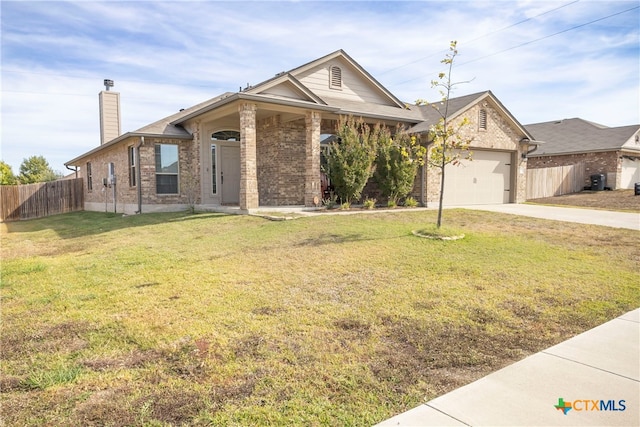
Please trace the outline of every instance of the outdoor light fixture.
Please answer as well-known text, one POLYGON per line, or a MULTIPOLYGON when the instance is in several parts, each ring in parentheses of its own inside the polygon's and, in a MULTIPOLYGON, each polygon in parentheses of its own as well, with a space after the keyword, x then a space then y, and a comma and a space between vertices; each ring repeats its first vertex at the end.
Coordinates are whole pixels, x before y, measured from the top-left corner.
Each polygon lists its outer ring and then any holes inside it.
POLYGON ((114 81, 109 79, 104 79, 103 83, 106 91, 109 91, 109 88, 114 86, 114 81))

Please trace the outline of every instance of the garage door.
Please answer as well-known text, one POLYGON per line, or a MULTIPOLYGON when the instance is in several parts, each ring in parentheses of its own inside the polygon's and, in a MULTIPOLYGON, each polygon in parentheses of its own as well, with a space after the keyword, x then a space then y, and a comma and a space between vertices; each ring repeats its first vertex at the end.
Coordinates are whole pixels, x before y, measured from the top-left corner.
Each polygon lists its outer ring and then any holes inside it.
POLYGON ((634 188, 634 183, 640 182, 640 159, 634 159, 634 160, 624 157, 623 156, 622 163, 621 184, 619 188, 624 188, 629 189, 634 188))
POLYGON ((444 206, 470 205, 485 204, 502 204, 510 202, 511 167, 511 152, 484 151, 473 150, 472 161, 464 160, 458 166, 446 165, 444 206))

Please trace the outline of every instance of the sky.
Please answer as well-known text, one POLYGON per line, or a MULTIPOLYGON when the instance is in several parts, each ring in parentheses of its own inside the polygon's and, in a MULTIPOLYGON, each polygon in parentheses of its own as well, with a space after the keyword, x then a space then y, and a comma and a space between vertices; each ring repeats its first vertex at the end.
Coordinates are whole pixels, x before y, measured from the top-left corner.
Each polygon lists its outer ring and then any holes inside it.
POLYGON ((485 1, 164 1, 0 1, 1 59, 0 159, 10 164, 16 176, 23 159, 42 154, 54 170, 68 175, 64 163, 100 145, 98 94, 103 88, 103 79, 113 79, 121 100, 122 132, 134 131, 171 114, 228 91, 233 93, 342 48, 396 97, 411 104, 418 99, 437 100, 441 95, 429 84, 445 67, 440 63, 453 39, 457 41, 458 52, 451 79, 457 83, 455 97, 490 89, 522 125, 576 117, 613 127, 640 123, 640 1, 559 0, 485 1))

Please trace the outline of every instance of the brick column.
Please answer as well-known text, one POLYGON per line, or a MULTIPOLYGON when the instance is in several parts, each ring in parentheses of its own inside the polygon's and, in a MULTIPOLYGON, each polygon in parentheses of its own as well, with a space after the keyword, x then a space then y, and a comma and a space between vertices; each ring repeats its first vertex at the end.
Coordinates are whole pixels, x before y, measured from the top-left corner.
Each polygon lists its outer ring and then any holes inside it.
POLYGON ((305 206, 310 207, 316 206, 316 204, 320 204, 322 200, 320 177, 320 145, 321 123, 321 114, 318 112, 308 111, 305 118, 306 130, 305 159, 305 196, 304 198, 305 206))
POLYGON ((240 190, 239 199, 240 209, 245 210, 254 209, 258 208, 259 204, 257 181, 256 140, 256 113, 257 105, 249 103, 244 103, 239 106, 240 124, 240 190))

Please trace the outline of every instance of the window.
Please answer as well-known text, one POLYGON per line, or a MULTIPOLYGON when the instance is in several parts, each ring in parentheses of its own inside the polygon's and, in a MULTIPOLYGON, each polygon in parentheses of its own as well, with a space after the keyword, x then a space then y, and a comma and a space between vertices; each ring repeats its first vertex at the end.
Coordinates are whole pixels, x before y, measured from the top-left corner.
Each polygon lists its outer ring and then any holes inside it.
POLYGON ((212 144, 211 147, 211 166, 212 188, 212 194, 217 194, 217 179, 216 175, 217 167, 216 148, 216 144, 212 144))
POLYGON ((487 128, 487 113, 485 109, 481 109, 479 112, 478 126, 480 130, 486 130, 487 128))
POLYGON ((341 89, 342 87, 341 69, 337 66, 331 66, 330 70, 329 81, 330 79, 329 84, 330 88, 335 89, 341 89))
POLYGON ((115 183, 115 164, 113 163, 108 163, 107 168, 108 184, 111 185, 115 183))
POLYGON ((87 187, 88 191, 92 191, 93 188, 92 183, 92 169, 90 161, 89 163, 88 161, 86 165, 87 175, 87 187))
POLYGON ((224 131, 220 131, 212 133, 211 138, 211 140, 228 141, 240 141, 240 132, 238 131, 230 130, 226 130, 224 131))
POLYGON ((129 146, 128 149, 128 153, 129 175, 129 181, 130 187, 136 187, 136 159, 137 155, 135 146, 129 146))
POLYGON ((178 194, 178 146, 169 144, 155 144, 155 151, 156 179, 156 194, 178 194))

